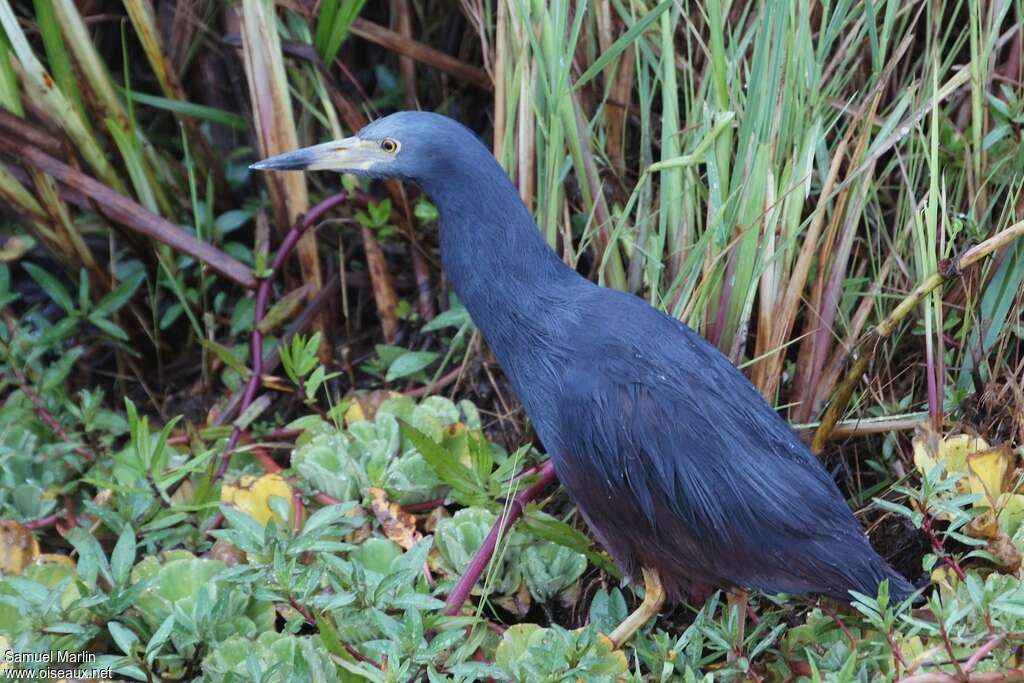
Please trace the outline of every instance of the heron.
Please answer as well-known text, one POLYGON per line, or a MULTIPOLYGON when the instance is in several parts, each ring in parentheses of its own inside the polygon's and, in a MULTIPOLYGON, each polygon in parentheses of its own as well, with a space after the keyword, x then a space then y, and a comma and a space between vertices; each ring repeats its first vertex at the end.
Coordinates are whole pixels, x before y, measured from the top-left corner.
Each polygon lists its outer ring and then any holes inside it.
POLYGON ((450 118, 435 113, 403 111, 373 121, 351 137, 284 153, 252 165, 255 170, 325 170, 415 183, 439 209, 441 264, 451 285, 494 354, 554 465, 557 476, 598 542, 632 580, 645 584, 643 602, 609 636, 620 647, 667 603, 686 598, 695 586, 829 597, 849 602, 852 590, 874 596, 886 579, 893 601, 913 595, 914 587, 875 552, 831 475, 790 426, 722 353, 687 325, 632 294, 597 285, 566 264, 546 242, 506 172, 472 131, 450 118))

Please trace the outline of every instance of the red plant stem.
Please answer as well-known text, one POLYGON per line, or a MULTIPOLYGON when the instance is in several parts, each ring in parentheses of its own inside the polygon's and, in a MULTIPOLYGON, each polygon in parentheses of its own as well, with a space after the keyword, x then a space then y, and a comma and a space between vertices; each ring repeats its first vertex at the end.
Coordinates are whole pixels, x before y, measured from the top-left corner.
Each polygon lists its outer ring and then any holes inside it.
POLYGON ((1019 683, 1024 682, 1024 669, 1018 668, 1000 672, 969 674, 963 680, 953 675, 942 672, 927 673, 917 674, 900 679, 899 683, 1019 683))
POLYGON ((208 534, 212 531, 219 528, 224 521, 223 513, 218 511, 211 520, 205 529, 203 534, 208 534))
MULTIPOLYGON (((286 234, 271 264, 269 275, 260 281, 256 297, 253 331, 251 341, 252 370, 238 411, 241 416, 254 400, 263 375, 263 334, 258 328, 265 315, 273 279, 305 231, 317 222, 327 212, 348 199, 347 193, 342 192, 323 200, 303 216, 286 234)), ((239 426, 234 426, 222 455, 214 480, 220 480, 229 468, 231 457, 242 431, 239 426)))
POLYGON ((54 525, 59 518, 61 513, 58 512, 24 523, 24 526, 29 529, 39 529, 48 527, 54 525))
POLYGON ((968 673, 983 659, 1005 640, 1005 633, 992 638, 970 656, 963 668, 964 673, 968 673))
POLYGON ((430 511, 444 504, 445 500, 444 498, 440 498, 417 503, 408 504, 401 507, 406 512, 413 514, 430 511))
POLYGON ((957 680, 964 680, 967 676, 960 664, 954 647, 948 633, 940 620, 939 627, 940 633, 942 640, 951 662, 955 668, 957 673, 957 680))
POLYGON ((899 674, 899 667, 902 667, 905 671, 909 669, 908 664, 900 649, 898 644, 891 633, 886 635, 887 640, 892 654, 896 663, 896 673, 899 674))
POLYGON ((314 499, 323 505, 328 506, 341 504, 343 501, 325 493, 319 492, 314 494, 314 499))
POLYGON ((486 568, 495 550, 498 540, 512 524, 523 514, 526 504, 534 499, 546 488, 557 480, 553 463, 549 460, 540 468, 538 479, 533 485, 517 494, 512 500, 508 512, 499 517, 453 590, 449 595, 443 613, 448 616, 456 615, 468 597, 475 584, 486 568))
POLYGON ((428 392, 435 391, 445 388, 457 379, 462 371, 462 367, 456 367, 441 377, 434 383, 411 389, 401 392, 406 396, 414 398, 425 396, 428 392))
POLYGON ((943 543, 934 532, 932 528, 932 518, 926 510, 925 515, 921 527, 928 538, 934 551, 941 556, 945 564, 953 570, 961 581, 966 580, 966 574, 955 559, 948 555, 945 550, 943 543))
POLYGON ((303 432, 297 429, 279 428, 270 431, 263 435, 265 440, 279 440, 294 439, 303 432))
POLYGON ((852 649, 855 651, 858 645, 858 641, 841 619, 836 611, 824 605, 820 605, 822 611, 830 617, 847 638, 852 649))
POLYGON ((293 530, 297 533, 302 530, 303 522, 303 508, 301 498, 301 494, 297 491, 293 493, 293 530))

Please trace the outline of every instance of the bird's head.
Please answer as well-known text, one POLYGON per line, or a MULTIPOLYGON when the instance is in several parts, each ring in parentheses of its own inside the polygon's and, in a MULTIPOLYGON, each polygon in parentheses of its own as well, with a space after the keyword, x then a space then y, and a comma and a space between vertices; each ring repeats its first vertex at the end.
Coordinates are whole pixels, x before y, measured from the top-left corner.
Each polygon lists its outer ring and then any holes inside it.
POLYGON ((452 119, 431 112, 405 111, 395 113, 370 123, 352 137, 304 148, 269 158, 252 165, 253 170, 326 170, 380 178, 394 178, 422 184, 440 175, 451 177, 465 161, 486 150, 471 131, 452 119))

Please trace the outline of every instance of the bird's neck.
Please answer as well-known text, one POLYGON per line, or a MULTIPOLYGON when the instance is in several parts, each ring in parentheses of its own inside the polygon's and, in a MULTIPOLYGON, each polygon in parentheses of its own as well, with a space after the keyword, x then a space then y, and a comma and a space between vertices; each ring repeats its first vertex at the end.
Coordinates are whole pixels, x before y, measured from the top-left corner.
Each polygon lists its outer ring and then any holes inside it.
POLYGON ((442 183, 423 187, 438 207, 441 217, 441 252, 444 268, 453 288, 501 362, 514 362, 513 356, 522 349, 535 349, 540 342, 557 343, 555 336, 564 327, 562 318, 580 287, 590 284, 563 262, 547 244, 505 172, 484 147, 476 161, 442 183), (531 343, 523 344, 524 335, 532 335, 531 343))

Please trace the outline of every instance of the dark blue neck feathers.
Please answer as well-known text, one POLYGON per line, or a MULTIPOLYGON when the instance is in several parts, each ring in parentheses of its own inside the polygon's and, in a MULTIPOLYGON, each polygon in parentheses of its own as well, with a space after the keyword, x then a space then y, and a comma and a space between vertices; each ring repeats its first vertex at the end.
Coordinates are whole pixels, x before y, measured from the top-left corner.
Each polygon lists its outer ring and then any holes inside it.
POLYGON ((419 179, 422 187, 438 207, 441 217, 441 252, 444 269, 455 291, 499 357, 513 353, 520 334, 553 334, 559 326, 556 321, 573 290, 587 281, 562 262, 544 240, 506 173, 483 145, 473 139, 461 144, 457 166, 442 163, 437 166, 441 172, 419 179))
POLYGON ((444 269, 452 286, 492 350, 542 438, 554 449, 556 436, 552 428, 560 387, 576 346, 583 300, 594 285, 563 263, 543 238, 508 176, 490 153, 469 131, 459 126, 446 126, 451 138, 439 148, 415 179, 436 204, 441 216, 441 253, 444 269))

